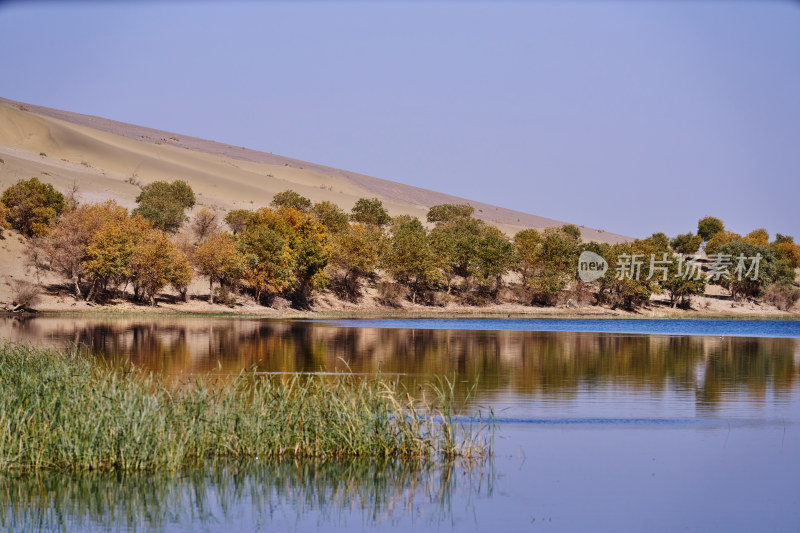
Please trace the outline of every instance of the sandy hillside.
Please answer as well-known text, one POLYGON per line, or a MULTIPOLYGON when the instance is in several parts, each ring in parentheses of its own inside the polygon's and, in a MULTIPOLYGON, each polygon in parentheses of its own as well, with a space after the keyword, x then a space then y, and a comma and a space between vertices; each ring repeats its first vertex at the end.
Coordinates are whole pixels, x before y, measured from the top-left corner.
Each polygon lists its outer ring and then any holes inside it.
MULTIPOLYGON (((540 228, 559 225, 563 222, 505 209, 436 192, 265 153, 94 117, 0 99, 0 190, 20 179, 36 176, 66 193, 77 183, 81 200, 89 202, 111 199, 132 209, 141 186, 156 180, 184 179, 192 186, 198 198, 198 208, 205 206, 222 212, 235 208, 252 208, 267 205, 275 193, 291 188, 315 201, 330 200, 348 211, 359 197, 379 197, 392 215, 409 214, 424 218, 430 206, 443 203, 469 203, 475 207, 477 215, 511 235, 524 228, 540 228)), ((42 273, 39 280, 26 259, 25 241, 16 231, 8 230, 0 241, 0 308, 11 308, 21 280, 36 281, 49 288, 41 297, 37 308, 45 310, 90 310, 94 305, 72 298, 68 290, 58 287, 64 282, 50 273, 42 273)), ((755 314, 783 314, 770 306, 731 302, 712 288, 706 297, 695 299, 695 313, 730 315, 755 314)), ((439 312, 540 313, 621 314, 595 307, 579 308, 570 307, 534 310, 526 306, 506 303, 478 309, 462 309, 449 305, 439 312)), ((162 309, 186 311, 231 311, 227 306, 208 304, 205 300, 208 290, 205 280, 196 279, 190 288, 192 304, 178 303, 167 293, 159 304, 162 309)), ((319 297, 318 311, 386 311, 370 294, 357 306, 338 301, 326 292, 319 297)), ((628 241, 628 237, 582 227, 584 239, 611 242, 628 241)), ((267 313, 280 311, 265 309, 243 300, 236 307, 236 311, 267 313)), ((669 309, 663 302, 653 301, 655 307, 646 312, 670 314, 684 312, 669 309)), ((121 301, 113 304, 115 310, 135 309, 136 305, 121 301)), ((430 308, 408 305, 403 310, 429 312, 430 308)))
MULTIPOLYGON (((392 215, 409 214, 424 218, 430 206, 443 203, 469 203, 475 207, 476 215, 511 235, 524 228, 542 228, 565 223, 432 191, 261 152, 104 119, 16 102, 0 98, 0 190, 20 179, 36 176, 66 193, 76 182, 83 201, 114 199, 122 205, 132 207, 142 185, 157 180, 185 179, 198 195, 198 207, 205 206, 224 211, 235 208, 251 208, 267 205, 275 193, 291 188, 315 201, 329 200, 348 211, 360 197, 379 197, 392 215)), ((611 242, 627 241, 627 237, 590 228, 582 228, 584 239, 611 242)))

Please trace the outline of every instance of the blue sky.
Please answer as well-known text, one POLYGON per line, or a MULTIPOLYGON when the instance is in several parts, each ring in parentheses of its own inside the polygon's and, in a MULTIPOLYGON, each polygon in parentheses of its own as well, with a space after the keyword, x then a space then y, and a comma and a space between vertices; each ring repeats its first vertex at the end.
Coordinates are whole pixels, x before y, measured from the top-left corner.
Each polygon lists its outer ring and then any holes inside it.
POLYGON ((637 237, 661 230, 670 235, 695 230, 697 219, 710 213, 723 219, 730 230, 746 232, 759 227, 800 237, 800 3, 773 1, 616 1, 572 1, 552 2, 200 2, 131 2, 120 5, 97 2, 0 2, 0 96, 177 132, 303 159, 637 237))

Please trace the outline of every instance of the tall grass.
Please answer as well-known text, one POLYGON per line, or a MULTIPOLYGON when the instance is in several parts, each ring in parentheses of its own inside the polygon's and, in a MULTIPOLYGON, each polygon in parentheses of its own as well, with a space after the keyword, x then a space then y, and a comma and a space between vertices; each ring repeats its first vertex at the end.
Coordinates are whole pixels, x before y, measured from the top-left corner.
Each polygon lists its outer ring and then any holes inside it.
POLYGON ((84 356, 9 344, 0 346, 0 470, 126 470, 175 469, 222 459, 299 457, 304 458, 369 457, 428 458, 439 456, 479 457, 489 453, 490 440, 475 437, 480 428, 459 428, 450 408, 452 388, 434 387, 434 401, 419 404, 395 382, 379 378, 361 380, 345 375, 335 377, 309 376, 279 377, 244 374, 223 383, 211 383, 203 378, 174 384, 135 368, 106 368, 84 356))

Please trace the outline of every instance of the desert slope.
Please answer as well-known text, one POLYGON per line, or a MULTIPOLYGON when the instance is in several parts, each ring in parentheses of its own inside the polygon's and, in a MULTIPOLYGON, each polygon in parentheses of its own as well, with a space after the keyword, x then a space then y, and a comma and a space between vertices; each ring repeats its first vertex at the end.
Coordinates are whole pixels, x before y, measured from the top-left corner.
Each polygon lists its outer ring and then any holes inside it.
MULTIPOLYGON (((476 215, 511 235, 524 228, 542 228, 565 223, 446 194, 262 152, 105 119, 17 102, 0 98, 0 190, 20 179, 36 176, 67 192, 76 182, 84 202, 111 199, 131 208, 140 189, 138 185, 161 179, 185 179, 198 195, 198 204, 223 211, 235 208, 252 208, 268 204, 275 193, 290 188, 316 201, 329 200, 348 210, 360 197, 379 197, 392 215, 409 214, 424 218, 430 206, 443 203, 468 203, 475 207, 476 215)), ((628 237, 590 228, 581 227, 585 239, 609 242, 628 241, 628 237)))

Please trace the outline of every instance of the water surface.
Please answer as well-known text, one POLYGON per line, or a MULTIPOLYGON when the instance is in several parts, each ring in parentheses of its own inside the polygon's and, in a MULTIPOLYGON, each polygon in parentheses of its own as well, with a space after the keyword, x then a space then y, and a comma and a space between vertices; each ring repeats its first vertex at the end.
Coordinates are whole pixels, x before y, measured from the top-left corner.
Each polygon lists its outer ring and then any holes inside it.
POLYGON ((35 524, 72 531, 115 529, 181 531, 279 530, 322 531, 351 529, 465 531, 797 531, 800 523, 800 322, 746 321, 593 321, 531 320, 286 321, 203 318, 45 318, 0 320, 0 338, 58 346, 81 345, 104 357, 128 361, 179 380, 200 373, 230 375, 243 371, 380 373, 402 380, 413 394, 421 394, 419 384, 442 377, 453 380, 463 417, 493 411, 498 422, 494 458, 472 465, 453 463, 422 464, 363 462, 253 464, 167 476, 50 475, 0 477, 0 507, 5 509, 5 525, 35 524))

